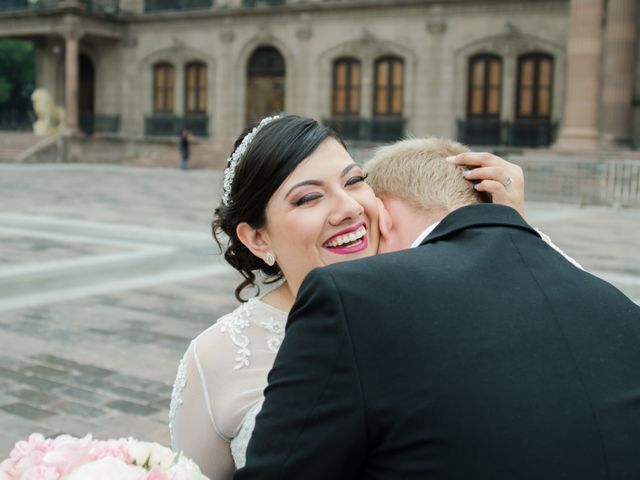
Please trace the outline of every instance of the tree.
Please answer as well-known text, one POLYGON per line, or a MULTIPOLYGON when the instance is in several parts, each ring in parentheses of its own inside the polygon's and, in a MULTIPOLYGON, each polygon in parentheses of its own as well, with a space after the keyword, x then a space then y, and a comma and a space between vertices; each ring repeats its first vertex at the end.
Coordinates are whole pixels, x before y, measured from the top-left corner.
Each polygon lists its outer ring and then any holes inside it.
POLYGON ((14 123, 29 125, 33 116, 30 97, 35 87, 35 51, 32 43, 18 40, 0 40, 0 123, 14 123))

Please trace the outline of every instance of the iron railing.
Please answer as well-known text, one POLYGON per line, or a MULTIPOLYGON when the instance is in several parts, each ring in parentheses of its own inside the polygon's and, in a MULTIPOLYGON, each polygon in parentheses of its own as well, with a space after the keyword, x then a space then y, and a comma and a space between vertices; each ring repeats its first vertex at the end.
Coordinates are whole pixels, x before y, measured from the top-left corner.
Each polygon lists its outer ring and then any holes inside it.
POLYGON ((367 119, 358 117, 333 117, 328 119, 324 119, 323 123, 340 134, 345 140, 383 142, 391 142, 401 139, 405 134, 406 119, 401 117, 375 117, 371 119, 367 119))
POLYGON ((120 128, 120 117, 117 115, 93 114, 80 114, 79 121, 79 129, 86 134, 103 133, 117 133, 120 128))
POLYGON ((209 118, 205 115, 192 115, 181 117, 170 114, 156 114, 145 117, 145 134, 152 136, 178 136, 183 128, 189 130, 193 135, 201 137, 208 137, 209 118))
POLYGON ((287 0, 242 0, 242 5, 248 7, 263 6, 282 5, 287 3, 287 0))
POLYGON ((487 118, 485 119, 476 119, 458 120, 457 131, 457 136, 458 140, 464 143, 472 145, 503 145, 503 139, 507 137, 503 132, 503 123, 498 119, 487 118))
POLYGON ((33 127, 32 126, 36 119, 35 114, 30 111, 22 111, 4 110, 0 112, 0 130, 9 131, 31 131, 33 127))
POLYGON ((145 0, 144 7, 145 12, 172 11, 181 10, 204 9, 212 8, 213 0, 145 0))
POLYGON ((526 194, 527 200, 564 202, 595 205, 606 205, 626 207, 640 207, 640 160, 607 160, 601 161, 588 159, 570 158, 564 156, 547 158, 510 158, 509 160, 520 165, 524 171, 526 194))
POLYGON ((457 131, 457 137, 459 141, 471 145, 506 146, 529 147, 535 148, 548 146, 555 140, 557 133, 557 124, 548 120, 523 119, 507 122, 492 118, 479 118, 475 119, 458 120, 457 131))
MULTIPOLYGON (((65 7, 65 0, 0 0, 0 11, 7 11, 36 10, 34 11, 59 9, 65 7)), ((107 14, 118 14, 120 11, 120 0, 80 0, 80 2, 88 12, 107 14)))

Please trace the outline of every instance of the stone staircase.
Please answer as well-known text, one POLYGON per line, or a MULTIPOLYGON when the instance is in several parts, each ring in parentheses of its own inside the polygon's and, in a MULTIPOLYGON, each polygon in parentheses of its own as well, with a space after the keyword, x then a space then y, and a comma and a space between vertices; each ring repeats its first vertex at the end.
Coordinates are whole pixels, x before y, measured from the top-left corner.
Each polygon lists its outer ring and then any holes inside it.
MULTIPOLYGON (((189 162, 189 169, 222 169, 226 167, 226 160, 232 149, 232 145, 230 142, 214 141, 203 139, 197 139, 191 143, 191 152, 189 162)), ((149 148, 140 157, 125 162, 128 164, 150 166, 171 167, 180 168, 180 157, 177 140, 174 145, 155 145, 149 148)))
POLYGON ((11 162, 16 162, 20 154, 42 141, 44 137, 37 136, 30 132, 0 132, 0 162, 4 163, 11 162))

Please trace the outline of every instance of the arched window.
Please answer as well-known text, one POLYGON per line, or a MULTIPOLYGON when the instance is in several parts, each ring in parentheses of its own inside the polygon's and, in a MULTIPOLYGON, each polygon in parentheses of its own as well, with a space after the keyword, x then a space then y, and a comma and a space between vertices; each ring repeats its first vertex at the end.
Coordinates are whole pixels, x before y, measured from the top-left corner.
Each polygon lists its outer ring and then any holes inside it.
POLYGON ((501 110, 502 68, 502 61, 499 56, 491 54, 479 54, 469 58, 467 117, 488 117, 499 118, 501 110))
POLYGON ((332 112, 334 116, 358 116, 360 112, 361 69, 361 65, 359 60, 352 58, 341 58, 334 61, 333 70, 333 93, 332 112))
POLYGON ((171 64, 164 62, 155 64, 153 68, 154 82, 154 93, 153 106, 154 113, 173 113, 174 107, 174 81, 175 73, 174 68, 171 64))
POLYGON ((375 78, 374 101, 374 115, 402 115, 403 111, 404 66, 404 62, 401 58, 389 56, 380 58, 375 63, 375 78))
POLYGON ((193 62, 186 65, 185 72, 185 110, 187 114, 201 114, 206 112, 207 92, 207 68, 205 64, 201 62, 193 62))
POLYGON ((254 51, 249 59, 247 67, 246 102, 246 111, 245 116, 247 124, 263 118, 268 115, 283 111, 285 107, 285 81, 286 69, 285 60, 279 50, 271 46, 261 46, 254 51))
POLYGON ((516 118, 521 119, 549 119, 551 116, 551 105, 553 81, 553 59, 550 55, 542 53, 529 53, 518 58, 518 71, 516 109, 516 118))

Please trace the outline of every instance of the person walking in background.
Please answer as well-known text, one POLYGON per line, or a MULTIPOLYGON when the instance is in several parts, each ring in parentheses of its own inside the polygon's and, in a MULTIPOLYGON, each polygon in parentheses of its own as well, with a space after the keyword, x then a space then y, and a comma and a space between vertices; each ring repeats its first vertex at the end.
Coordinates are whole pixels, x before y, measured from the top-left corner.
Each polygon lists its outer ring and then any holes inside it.
POLYGON ((188 170, 188 164, 190 153, 190 148, 191 134, 188 130, 183 128, 181 131, 179 145, 181 161, 181 170, 188 170))

